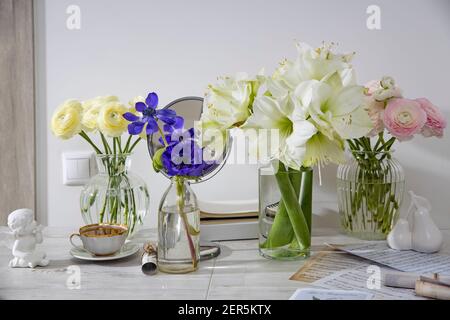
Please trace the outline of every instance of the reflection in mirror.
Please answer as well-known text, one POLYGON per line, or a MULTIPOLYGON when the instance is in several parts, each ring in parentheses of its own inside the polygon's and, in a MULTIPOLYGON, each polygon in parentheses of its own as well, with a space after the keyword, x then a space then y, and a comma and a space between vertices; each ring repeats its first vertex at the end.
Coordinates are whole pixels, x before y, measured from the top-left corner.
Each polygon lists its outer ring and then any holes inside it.
MULTIPOLYGON (((203 106, 203 98, 199 97, 186 97, 175 100, 163 108, 166 109, 170 109, 175 111, 180 116, 184 118, 184 128, 186 129, 193 128, 195 122, 200 120, 203 106)), ((212 159, 221 160, 215 165, 210 167, 209 171, 205 171, 203 175, 197 180, 190 182, 193 183, 197 183, 208 180, 218 173, 225 163, 228 155, 231 144, 231 140, 227 135, 224 142, 222 138, 220 142, 221 148, 205 151, 207 156, 203 159, 212 159), (220 150, 220 153, 215 154, 214 150, 220 150)), ((160 133, 155 133, 148 136, 147 142, 150 155, 152 159, 154 155, 162 146, 160 140, 161 136, 160 133)), ((167 177, 169 176, 163 171, 160 172, 167 177)))
MULTIPOLYGON (((194 126, 194 122, 200 120, 202 110, 203 102, 203 98, 199 97, 186 97, 175 100, 163 108, 165 109, 171 109, 175 111, 179 116, 183 117, 185 122, 184 127, 186 128, 190 128, 194 126)), ((148 147, 150 155, 153 158, 154 153, 161 147, 159 140, 161 136, 159 133, 155 133, 155 134, 148 136, 148 147)))

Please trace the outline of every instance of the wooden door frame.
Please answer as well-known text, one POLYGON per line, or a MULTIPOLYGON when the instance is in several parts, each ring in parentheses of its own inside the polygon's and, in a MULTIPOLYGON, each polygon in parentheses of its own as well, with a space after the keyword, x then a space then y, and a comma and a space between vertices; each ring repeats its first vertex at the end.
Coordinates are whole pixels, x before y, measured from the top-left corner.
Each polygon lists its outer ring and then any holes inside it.
POLYGON ((36 152, 35 85, 34 12, 34 5, 33 0, 0 0, 0 106, 2 114, 0 121, 2 131, 0 137, 0 225, 6 224, 8 214, 15 209, 25 207, 36 210, 36 152))

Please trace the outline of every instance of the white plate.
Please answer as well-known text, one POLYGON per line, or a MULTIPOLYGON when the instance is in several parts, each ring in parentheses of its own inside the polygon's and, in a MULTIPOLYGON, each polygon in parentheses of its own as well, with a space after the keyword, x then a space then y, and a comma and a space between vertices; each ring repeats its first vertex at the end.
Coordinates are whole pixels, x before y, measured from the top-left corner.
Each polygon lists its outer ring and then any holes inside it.
POLYGON ((109 256, 95 256, 90 253, 82 248, 72 248, 69 253, 74 257, 78 259, 92 261, 106 261, 115 260, 127 257, 132 255, 139 251, 140 247, 138 244, 129 243, 125 243, 120 251, 113 255, 109 256))

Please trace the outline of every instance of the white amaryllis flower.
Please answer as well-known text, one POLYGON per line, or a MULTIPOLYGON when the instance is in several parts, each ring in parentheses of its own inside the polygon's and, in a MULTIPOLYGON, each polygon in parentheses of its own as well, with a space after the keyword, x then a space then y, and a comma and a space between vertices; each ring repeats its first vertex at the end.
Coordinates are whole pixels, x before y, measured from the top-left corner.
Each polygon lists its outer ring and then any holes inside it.
POLYGON ((248 119, 243 128, 252 128, 261 129, 278 130, 279 136, 279 148, 274 151, 270 156, 278 159, 290 167, 299 170, 302 165, 304 155, 306 152, 306 143, 317 131, 316 127, 310 122, 306 120, 307 114, 303 108, 297 103, 300 102, 293 99, 288 95, 282 98, 276 98, 264 95, 256 98, 253 105, 253 113, 248 119))
POLYGON ((324 81, 334 74, 338 74, 344 86, 356 85, 356 80, 354 71, 350 62, 354 54, 336 54, 332 52, 332 45, 325 45, 319 48, 315 49, 304 43, 297 44, 299 55, 295 61, 284 60, 270 79, 267 79, 267 86, 272 95, 279 97, 285 95, 289 92, 293 92, 300 83, 311 80, 324 81))
POLYGON ((341 81, 339 75, 335 74, 322 81, 312 80, 301 83, 295 90, 295 96, 302 101, 302 105, 307 106, 309 114, 312 120, 320 132, 331 140, 338 139, 347 139, 358 138, 367 134, 373 127, 373 125, 367 111, 364 107, 364 87, 360 86, 344 86, 341 81))
POLYGON ((204 128, 217 128, 221 130, 225 130, 229 128, 243 124, 251 114, 252 105, 260 84, 259 80, 255 79, 250 79, 246 73, 240 73, 233 77, 221 77, 216 85, 209 85, 208 89, 205 96, 201 121, 204 128))

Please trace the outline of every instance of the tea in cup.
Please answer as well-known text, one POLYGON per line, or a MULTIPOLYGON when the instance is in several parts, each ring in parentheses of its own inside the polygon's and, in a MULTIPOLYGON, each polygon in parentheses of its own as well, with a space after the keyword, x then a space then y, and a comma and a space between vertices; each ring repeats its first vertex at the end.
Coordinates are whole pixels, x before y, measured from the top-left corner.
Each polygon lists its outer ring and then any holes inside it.
POLYGON ((127 237, 128 232, 128 228, 122 225, 106 224, 94 224, 90 225, 84 226, 79 229, 79 233, 72 234, 69 239, 72 245, 76 248, 81 248, 73 242, 73 237, 80 237, 82 244, 82 248, 87 251, 96 256, 108 256, 117 253, 122 247, 127 237))

